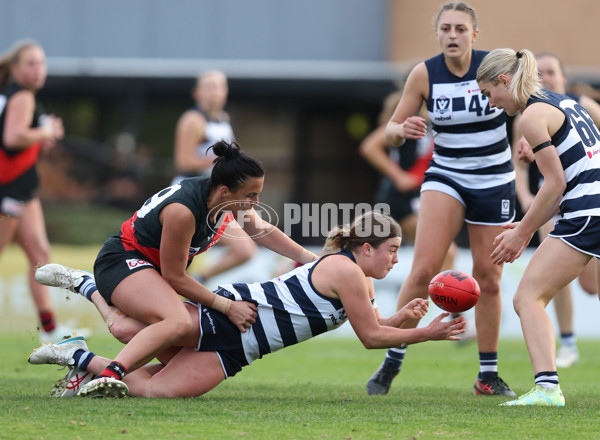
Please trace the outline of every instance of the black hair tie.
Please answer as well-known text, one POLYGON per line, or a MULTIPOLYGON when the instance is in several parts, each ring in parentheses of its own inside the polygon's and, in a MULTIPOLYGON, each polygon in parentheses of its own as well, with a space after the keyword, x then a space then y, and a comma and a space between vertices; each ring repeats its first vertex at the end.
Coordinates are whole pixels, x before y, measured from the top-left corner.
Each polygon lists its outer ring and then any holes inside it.
POLYGON ((523 55, 520 51, 517 51, 516 53, 516 57, 519 59, 521 59, 523 55))

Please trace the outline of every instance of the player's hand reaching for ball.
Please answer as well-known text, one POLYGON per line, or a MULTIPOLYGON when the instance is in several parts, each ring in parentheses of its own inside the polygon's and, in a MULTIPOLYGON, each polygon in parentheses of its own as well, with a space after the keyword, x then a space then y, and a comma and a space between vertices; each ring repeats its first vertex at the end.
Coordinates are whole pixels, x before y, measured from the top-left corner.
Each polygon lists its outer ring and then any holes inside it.
POLYGON ((443 321, 443 319, 449 316, 449 312, 445 312, 436 317, 426 328, 429 333, 429 340, 460 340, 459 335, 465 332, 466 322, 464 316, 460 316, 449 321, 443 321))
POLYGON ((401 309, 402 315, 402 322, 409 319, 419 319, 423 318, 426 314, 428 310, 429 301, 425 299, 421 298, 416 298, 411 301, 407 304, 401 309))

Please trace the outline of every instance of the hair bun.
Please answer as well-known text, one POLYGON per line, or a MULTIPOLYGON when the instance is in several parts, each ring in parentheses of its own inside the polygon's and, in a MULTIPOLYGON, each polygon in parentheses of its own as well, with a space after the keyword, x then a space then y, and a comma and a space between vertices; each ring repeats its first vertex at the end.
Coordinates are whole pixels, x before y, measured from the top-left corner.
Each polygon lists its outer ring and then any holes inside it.
POLYGON ((223 157, 227 159, 233 159, 239 157, 241 153, 241 150, 239 146, 236 142, 229 143, 225 141, 219 141, 212 146, 213 151, 216 156, 223 157))

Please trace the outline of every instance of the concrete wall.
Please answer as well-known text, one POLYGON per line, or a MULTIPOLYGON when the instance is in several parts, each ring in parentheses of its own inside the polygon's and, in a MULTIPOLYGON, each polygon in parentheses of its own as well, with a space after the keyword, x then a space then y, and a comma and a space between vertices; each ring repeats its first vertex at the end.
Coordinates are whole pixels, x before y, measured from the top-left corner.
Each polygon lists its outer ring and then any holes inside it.
MULTIPOLYGON (((468 2, 476 10, 480 32, 475 47, 484 50, 490 50, 499 47, 526 48, 535 52, 544 51, 553 51, 563 58, 566 65, 571 67, 573 73, 584 73, 591 67, 597 67, 600 63, 600 47, 597 41, 598 16, 600 18, 600 3, 596 0, 578 0, 570 2, 555 0, 505 0, 501 2, 485 0, 472 0, 468 2)), ((433 20, 444 2, 439 0, 389 0, 390 10, 388 26, 390 31, 389 46, 389 60, 397 62, 414 62, 421 61, 440 52, 435 36, 433 20)))

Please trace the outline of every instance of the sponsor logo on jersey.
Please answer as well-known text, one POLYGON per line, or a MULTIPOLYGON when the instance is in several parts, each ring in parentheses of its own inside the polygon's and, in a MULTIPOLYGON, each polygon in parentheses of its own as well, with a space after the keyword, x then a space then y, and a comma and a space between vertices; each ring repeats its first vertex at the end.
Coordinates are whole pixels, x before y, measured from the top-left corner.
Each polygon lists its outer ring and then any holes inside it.
POLYGON ((154 267, 151 263, 145 260, 139 259, 128 259, 127 258, 126 263, 129 269, 132 270, 143 266, 147 266, 154 267))
POLYGON ((599 154, 600 153, 600 149, 598 149, 591 151, 587 151, 587 154, 590 159, 595 155, 599 154))
POLYGON ((340 309, 331 314, 329 314, 329 317, 333 326, 341 325, 343 323, 347 320, 347 316, 345 311, 344 309, 340 309))

